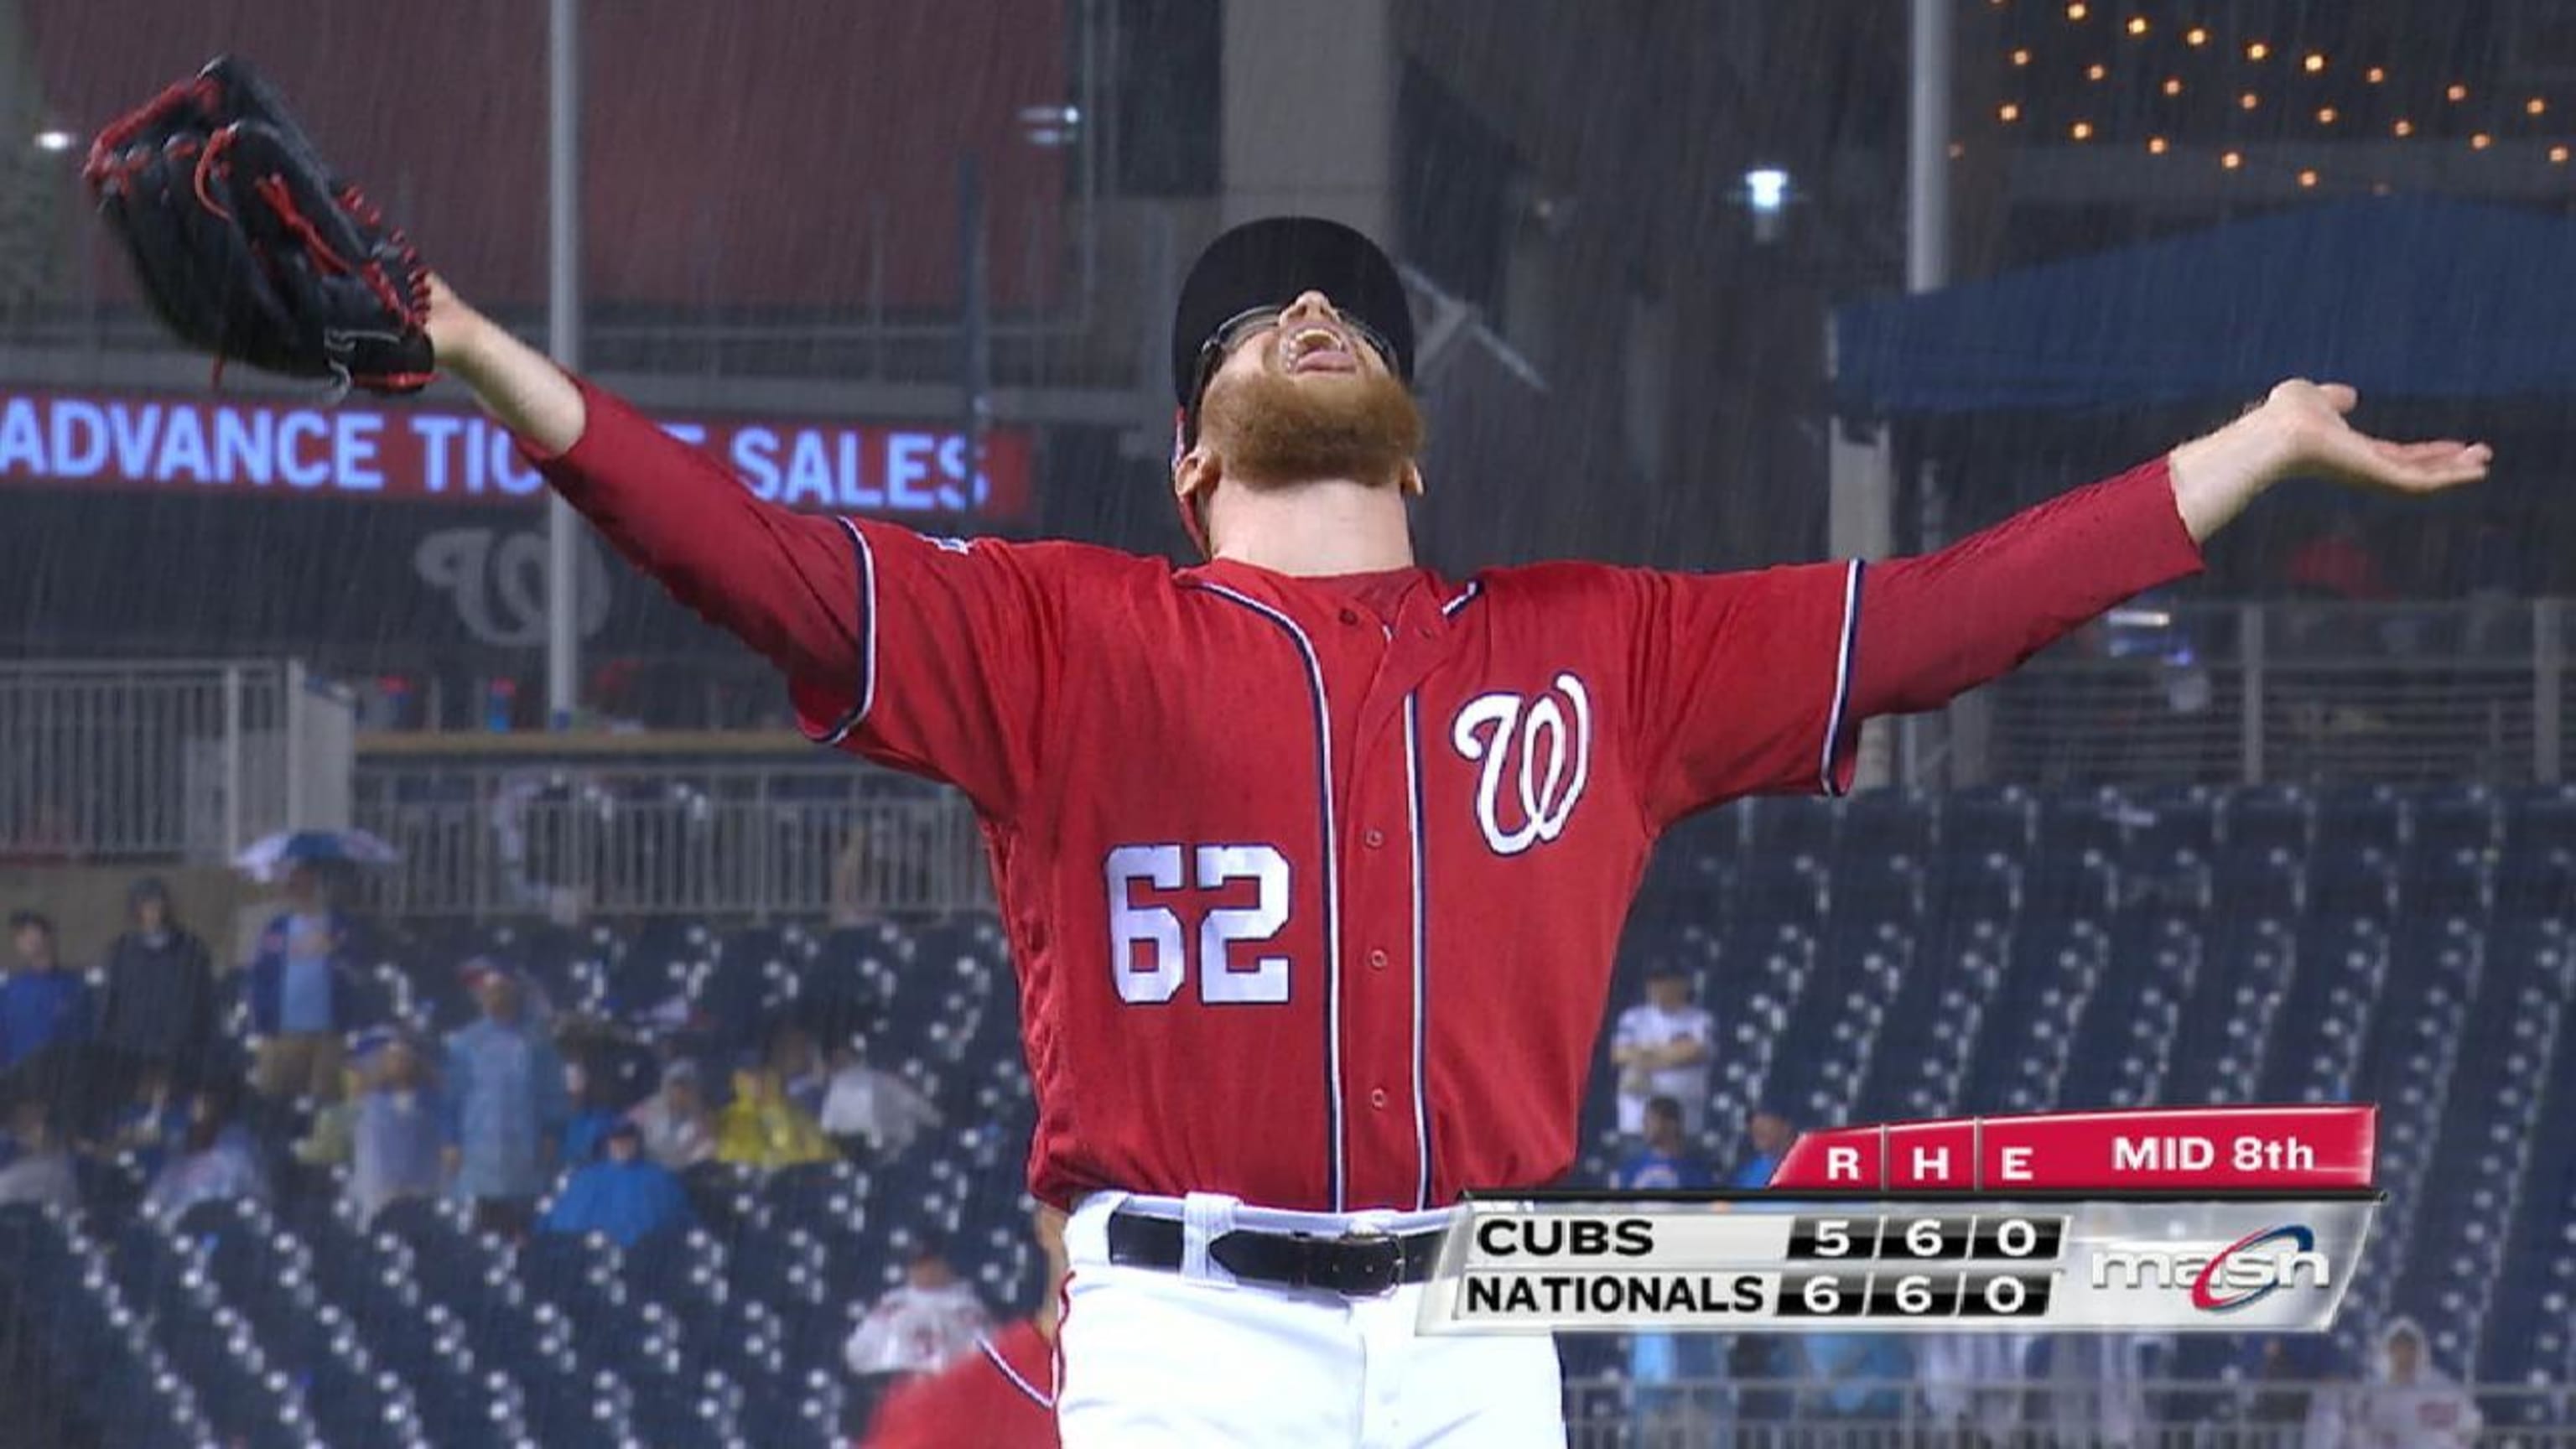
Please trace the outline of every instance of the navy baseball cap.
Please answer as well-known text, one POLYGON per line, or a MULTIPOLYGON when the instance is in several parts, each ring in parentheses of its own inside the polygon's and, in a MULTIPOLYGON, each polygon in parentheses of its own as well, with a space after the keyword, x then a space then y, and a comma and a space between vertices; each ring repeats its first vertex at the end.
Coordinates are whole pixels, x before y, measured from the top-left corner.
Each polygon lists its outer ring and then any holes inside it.
POLYGON ((1365 326, 1387 345, 1387 362, 1398 379, 1411 383, 1416 341, 1406 293, 1393 262, 1366 235, 1340 222, 1309 216, 1278 216, 1243 223, 1221 234, 1198 256, 1182 287, 1171 338, 1171 364, 1175 400, 1188 425, 1194 422, 1206 345, 1229 323, 1255 308, 1287 306, 1307 290, 1320 291, 1346 316, 1365 326))

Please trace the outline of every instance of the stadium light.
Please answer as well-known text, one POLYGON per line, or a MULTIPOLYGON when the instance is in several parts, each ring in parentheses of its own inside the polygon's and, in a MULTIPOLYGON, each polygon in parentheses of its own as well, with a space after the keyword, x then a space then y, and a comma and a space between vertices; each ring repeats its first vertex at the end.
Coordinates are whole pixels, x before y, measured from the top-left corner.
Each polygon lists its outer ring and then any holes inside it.
POLYGON ((1776 241, 1781 228, 1785 206, 1789 197, 1790 179, 1787 171, 1774 167, 1763 167, 1746 171, 1743 180, 1745 201, 1752 213, 1754 236, 1757 243, 1768 244, 1776 241))
POLYGON ((58 129, 47 129, 37 133, 33 140, 36 148, 49 153, 61 153, 70 150, 77 142, 77 138, 69 131, 58 129))

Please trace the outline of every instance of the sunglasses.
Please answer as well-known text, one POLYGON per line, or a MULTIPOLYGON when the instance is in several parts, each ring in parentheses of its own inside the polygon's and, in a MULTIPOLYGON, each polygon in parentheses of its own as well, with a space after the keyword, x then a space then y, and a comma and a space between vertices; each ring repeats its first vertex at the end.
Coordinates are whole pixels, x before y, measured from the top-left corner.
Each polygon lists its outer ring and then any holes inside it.
MULTIPOLYGON (((1198 408, 1210 381, 1228 356, 1244 342, 1275 326, 1291 304, 1266 304, 1245 309, 1217 326, 1200 348, 1185 424, 1185 433, 1194 438, 1198 408)), ((1329 310, 1332 320, 1375 352, 1383 364, 1391 370, 1395 367, 1395 350, 1385 337, 1364 321, 1335 307, 1329 310)))

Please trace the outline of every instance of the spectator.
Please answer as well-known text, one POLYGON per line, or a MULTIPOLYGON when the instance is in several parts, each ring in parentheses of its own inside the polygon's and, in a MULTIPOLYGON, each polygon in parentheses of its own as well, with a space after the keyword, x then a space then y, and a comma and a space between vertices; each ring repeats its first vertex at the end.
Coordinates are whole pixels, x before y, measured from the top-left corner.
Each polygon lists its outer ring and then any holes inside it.
MULTIPOLYGON (((1634 1387, 1633 1442, 1641 1446, 1677 1446, 1708 1442, 1721 1407, 1713 1393, 1694 1391, 1693 1384, 1713 1385, 1720 1360, 1720 1342, 1707 1336, 1649 1332, 1629 1336, 1630 1379, 1634 1387)), ((1681 1103, 1660 1095, 1647 1102, 1643 1116, 1644 1141, 1613 1174, 1612 1186, 1625 1191, 1708 1189, 1715 1185, 1712 1170, 1691 1152, 1683 1134, 1681 1103)))
POLYGON ((130 1099, 119 1109, 106 1138, 96 1144, 97 1155, 111 1157, 128 1154, 146 1177, 157 1174, 174 1153, 184 1148, 189 1132, 191 1104, 189 1096, 178 1088, 173 1068, 163 1059, 147 1060, 134 1076, 130 1099))
POLYGON ((523 1236, 531 1221, 534 1203, 550 1179, 570 1111, 562 1063, 551 1041, 525 1021, 520 983, 506 971, 486 972, 480 989, 481 1020, 451 1036, 447 1049, 444 1166, 456 1195, 473 1204, 480 1227, 512 1238, 523 1236))
POLYGON ((2051 1428, 2059 1445, 2092 1445, 2100 1449, 2124 1449, 2155 1438, 2142 1385, 2155 1377, 2154 1361, 2169 1341, 2163 1336, 2121 1331, 2042 1338, 2034 1351, 2045 1358, 2051 1428))
MULTIPOLYGON (((1819 1417, 1881 1425, 1893 1431, 1908 1414, 1908 1399, 1915 1372, 1912 1350, 1906 1341, 1891 1335, 1829 1332, 1805 1334, 1794 1340, 1804 1353, 1806 1376, 1817 1385, 1812 1409, 1819 1417)), ((2060 1437, 2061 1446, 2084 1442, 2060 1437)))
POLYGON ((157 878, 138 879, 128 894, 129 926, 108 948, 98 1041, 114 1056, 114 1064, 127 1082, 150 1065, 164 1068, 183 1086, 192 1087, 203 1078, 203 1055, 217 1034, 217 988, 210 955, 204 942, 177 922, 167 886, 157 878))
POLYGON ((811 1034, 794 1022, 781 1022, 772 1029, 765 1048, 765 1064, 778 1079, 785 1099, 809 1116, 819 1116, 831 1080, 811 1034))
POLYGON ((862 1378, 889 1374, 904 1377, 933 1373, 975 1349, 976 1342, 990 1330, 989 1316, 970 1285, 957 1279, 937 1244, 917 1245, 907 1263, 905 1282, 887 1293, 866 1315, 845 1345, 845 1360, 852 1373, 862 1378))
POLYGON ((2383 1331, 2370 1377, 2354 1394, 2346 1419, 2350 1430, 2347 1442, 2359 1449, 2463 1449, 2477 1442, 2483 1419, 2473 1397, 2448 1376, 2426 1363, 2424 1331, 2411 1319, 2401 1316, 2390 1322, 2383 1331))
POLYGON ((397 1035, 371 1061, 354 1108, 351 1130, 351 1173, 346 1190, 362 1221, 369 1220, 387 1203, 406 1197, 435 1197, 440 1188, 446 1115, 422 1054, 411 1040, 397 1035))
POLYGON ((631 1121, 620 1121, 605 1132, 599 1159, 577 1168, 539 1225, 540 1231, 576 1235, 599 1232, 626 1248, 660 1232, 684 1230, 694 1224, 694 1215, 680 1181, 670 1170, 644 1154, 641 1131, 631 1121))
MULTIPOLYGON (((1804 1372, 1804 1357, 1796 1337, 1738 1333, 1725 1351, 1726 1374, 1735 1387, 1737 1412, 1752 1423, 1784 1416, 1795 1410, 1789 1394, 1776 1386, 1804 1372)), ((1796 1136, 1787 1118, 1774 1111, 1758 1109, 1747 1118, 1747 1134, 1752 1150, 1727 1179, 1726 1186, 1739 1190, 1767 1189, 1780 1159, 1796 1136)))
POLYGON ((1692 1151, 1685 1136, 1683 1106, 1672 1097, 1652 1098, 1644 1108, 1641 1143, 1614 1173, 1613 1186, 1627 1190, 1707 1190, 1716 1186, 1713 1170, 1700 1156, 1692 1151))
POLYGON ((772 1169, 805 1163, 838 1160, 838 1151, 814 1119, 787 1100, 776 1073, 763 1064, 737 1069, 733 1079, 733 1098, 718 1117, 716 1156, 721 1161, 772 1169))
POLYGON ((982 1449, 1055 1449, 1058 1444, 1053 1408, 1055 1378, 1052 1351, 1067 1263, 1063 1237, 1064 1214, 1042 1204, 1033 1215, 1034 1232, 1049 1265, 1049 1277, 1035 1314, 994 1334, 976 1339, 977 1354, 963 1358, 938 1374, 907 1384, 884 1402, 868 1432, 864 1449, 933 1449, 970 1444, 982 1449))
POLYGON ((189 1123, 181 1154, 170 1159, 153 1179, 146 1193, 146 1208, 173 1220, 198 1202, 239 1198, 269 1198, 269 1187, 248 1134, 230 1119, 229 1104, 214 1090, 201 1088, 190 1097, 189 1123))
POLYGON ((305 1096, 328 1103, 340 1096, 345 1053, 342 1033, 353 1024, 345 1019, 350 994, 341 983, 349 970, 349 920, 331 906, 323 872, 308 862, 292 867, 284 886, 285 909, 273 916, 261 935, 250 969, 249 991, 253 1033, 258 1040, 254 1084, 261 1094, 275 1099, 305 1096))
POLYGON ((2344 602, 2378 602, 2394 597, 2376 556, 2370 551, 2359 515, 2348 509, 2340 509, 2332 516, 2324 530, 2293 547, 2285 563, 2285 580, 2294 593, 2344 602))
POLYGON ((1710 1065, 1714 1047, 1714 1022, 1709 1012, 1693 1003, 1690 977, 1676 964, 1660 961, 1650 970, 1646 984, 1647 1000, 1624 1011, 1617 1022, 1612 1056, 1619 1068, 1618 1125, 1622 1134, 1640 1134, 1647 1100, 1661 1095, 1682 1103, 1685 1133, 1694 1135, 1702 1129, 1710 1093, 1710 1065))
POLYGON ((598 1159, 608 1133, 622 1121, 624 1115, 615 1102, 616 1084, 600 1051, 580 1049, 566 1054, 566 1087, 574 1111, 563 1136, 562 1162, 577 1169, 598 1159))
POLYGON ((1736 1167, 1727 1185, 1743 1191, 1767 1188, 1782 1158, 1796 1139, 1796 1129, 1785 1116, 1775 1110, 1757 1109, 1747 1118, 1747 1137, 1753 1152, 1736 1167))
POLYGON ((458 977, 468 995, 479 1001, 487 981, 495 975, 513 976, 517 980, 521 1019, 532 1030, 551 1037, 554 1032, 556 1012, 550 996, 541 984, 515 972, 506 964, 490 956, 474 956, 458 967, 458 977))
POLYGON ((70 1211, 79 1205, 77 1181, 69 1155, 56 1135, 45 1104, 39 1099, 22 1097, 13 1103, 9 1112, 5 1165, 0 1165, 0 1204, 35 1204, 70 1211))
POLYGON ((1912 1340, 1918 1385, 1934 1431, 1932 1443, 1964 1446, 2016 1444, 2023 1441, 2025 1363, 2031 1340, 2029 1335, 1993 1332, 1931 1334, 1912 1340))
POLYGON ((60 964, 54 925, 49 918, 33 910, 13 914, 10 924, 17 960, 0 992, 0 1069, 14 1069, 49 1048, 85 1039, 90 1019, 89 993, 79 974, 60 964))
POLYGON ((2245 1441, 2278 1449, 2339 1449, 2344 1437, 2340 1420, 2341 1406, 2335 1394, 2316 1392, 2316 1384, 2331 1376, 2324 1343, 2314 1339, 2272 1335, 2262 1338, 2254 1347, 2242 1420, 2247 1427, 2245 1441))
POLYGON ((871 1156, 882 1161, 900 1155, 924 1128, 938 1125, 942 1115, 929 1099, 897 1075, 872 1068, 863 1061, 861 1041, 856 1037, 836 1044, 832 1054, 832 1070, 820 1113, 822 1129, 837 1141, 863 1143, 871 1156))
POLYGON ((677 1060, 664 1066, 659 1090, 632 1109, 629 1117, 639 1128, 646 1151, 657 1162, 677 1173, 715 1156, 716 1119, 707 1104, 698 1067, 692 1061, 677 1060))

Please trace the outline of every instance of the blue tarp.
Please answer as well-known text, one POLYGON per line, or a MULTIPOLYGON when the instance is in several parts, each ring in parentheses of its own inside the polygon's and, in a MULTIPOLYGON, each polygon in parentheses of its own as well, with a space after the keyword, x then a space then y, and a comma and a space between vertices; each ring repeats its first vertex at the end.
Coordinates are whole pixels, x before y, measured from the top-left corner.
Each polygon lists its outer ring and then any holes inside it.
POLYGON ((2576 221, 2521 210, 2432 198, 2380 198, 2331 203, 1912 296, 1859 302, 1836 312, 1837 404, 1853 417, 2112 408, 2252 398, 2291 375, 2353 383, 2367 397, 2447 398, 2576 393, 2576 221))

